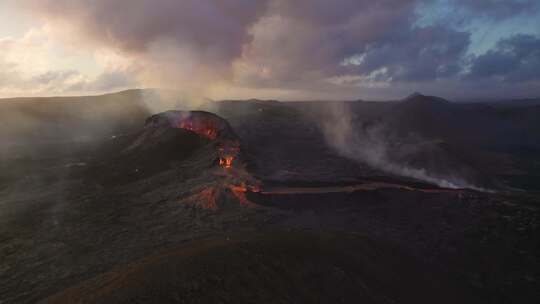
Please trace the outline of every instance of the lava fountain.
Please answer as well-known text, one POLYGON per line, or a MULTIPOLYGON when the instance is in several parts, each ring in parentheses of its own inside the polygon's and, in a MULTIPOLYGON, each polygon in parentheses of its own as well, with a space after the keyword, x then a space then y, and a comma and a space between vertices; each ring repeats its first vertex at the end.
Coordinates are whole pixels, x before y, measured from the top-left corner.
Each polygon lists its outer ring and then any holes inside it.
POLYGON ((189 204, 197 205, 205 209, 218 209, 219 201, 223 196, 230 196, 244 206, 254 207, 256 205, 249 200, 246 195, 249 192, 254 192, 259 191, 258 183, 245 169, 239 160, 240 152, 240 141, 227 121, 216 115, 208 112, 200 111, 169 111, 150 117, 147 121, 147 125, 156 126, 163 126, 184 129, 195 133, 212 141, 216 148, 217 159, 216 164, 224 170, 220 171, 214 173, 220 177, 215 183, 201 187, 192 195, 183 201, 189 204))

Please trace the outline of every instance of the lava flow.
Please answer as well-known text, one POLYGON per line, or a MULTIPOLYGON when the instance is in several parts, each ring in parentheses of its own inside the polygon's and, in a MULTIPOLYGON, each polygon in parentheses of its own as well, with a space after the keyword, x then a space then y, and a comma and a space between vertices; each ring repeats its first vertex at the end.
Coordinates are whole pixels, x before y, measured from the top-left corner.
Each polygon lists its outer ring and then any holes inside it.
POLYGON ((219 165, 225 169, 229 169, 233 167, 233 163, 238 156, 240 150, 240 146, 237 140, 223 140, 219 145, 217 150, 219 159, 219 165))
POLYGON ((211 140, 217 141, 218 164, 225 169, 229 169, 233 167, 233 161, 237 158, 240 149, 238 140, 234 138, 232 130, 224 120, 210 113, 202 112, 188 112, 187 114, 179 115, 173 121, 173 125, 178 128, 189 130, 211 140))
POLYGON ((218 136, 218 126, 215 120, 209 119, 208 117, 204 117, 191 115, 186 116, 180 115, 178 120, 176 122, 176 127, 188 130, 213 140, 218 136))
POLYGON ((246 193, 251 192, 260 192, 260 188, 254 185, 247 185, 244 183, 240 183, 242 184, 235 185, 231 185, 230 184, 229 189, 242 205, 244 205, 250 207, 257 206, 247 198, 246 193))
POLYGON ((227 169, 232 168, 232 163, 234 159, 234 157, 232 156, 223 156, 225 157, 220 157, 219 161, 219 165, 222 167, 227 169))

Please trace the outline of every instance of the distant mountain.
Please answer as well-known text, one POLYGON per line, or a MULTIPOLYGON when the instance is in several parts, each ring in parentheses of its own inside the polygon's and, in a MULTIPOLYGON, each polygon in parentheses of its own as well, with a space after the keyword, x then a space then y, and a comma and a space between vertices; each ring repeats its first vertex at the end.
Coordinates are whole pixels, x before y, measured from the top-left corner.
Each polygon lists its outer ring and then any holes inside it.
POLYGON ((540 105, 524 106, 499 106, 483 103, 453 103, 438 97, 413 94, 395 105, 377 118, 364 124, 369 129, 383 129, 385 139, 389 144, 388 151, 392 158, 401 163, 407 163, 416 168, 424 168, 430 172, 448 176, 453 174, 466 177, 481 184, 492 184, 492 177, 499 176, 513 175, 519 172, 528 172, 533 175, 537 174, 535 170, 535 157, 540 151, 540 105))
POLYGON ((409 103, 424 103, 428 104, 433 103, 446 104, 450 102, 448 101, 443 98, 435 96, 427 96, 417 92, 416 92, 412 94, 403 99, 402 102, 409 103))
POLYGON ((408 97, 393 107, 380 118, 385 124, 389 125, 399 133, 416 133, 427 138, 441 138, 464 144, 471 144, 475 146, 496 146, 500 147, 531 146, 540 148, 540 106, 498 107, 488 104, 473 104, 453 103, 438 97, 415 94, 408 97))

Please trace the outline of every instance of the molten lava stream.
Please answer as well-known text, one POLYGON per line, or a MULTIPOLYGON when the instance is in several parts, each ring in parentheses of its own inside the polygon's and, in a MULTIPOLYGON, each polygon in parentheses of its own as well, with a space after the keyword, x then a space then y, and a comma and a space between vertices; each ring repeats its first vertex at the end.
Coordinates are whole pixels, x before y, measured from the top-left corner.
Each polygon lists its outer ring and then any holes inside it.
POLYGON ((240 145, 238 141, 230 140, 222 140, 218 145, 219 165, 222 167, 227 169, 232 168, 233 162, 240 151, 240 145))
POLYGON ((217 128, 213 122, 203 120, 199 121, 195 121, 190 118, 186 118, 177 123, 177 127, 188 130, 210 139, 213 140, 217 138, 218 132, 217 128))
POLYGON ((246 181, 251 179, 247 174, 242 174, 241 165, 237 168, 231 171, 240 152, 240 144, 238 140, 220 137, 218 124, 210 119, 195 118, 192 116, 186 116, 174 121, 174 125, 179 128, 185 129, 212 140, 216 141, 218 163, 221 168, 229 170, 223 182, 204 188, 185 200, 188 203, 198 205, 205 209, 217 209, 219 196, 223 194, 227 188, 241 205, 252 207, 258 206, 247 198, 246 194, 248 191, 259 192, 258 186, 246 186, 246 181), (238 180, 244 180, 239 183, 238 180))
POLYGON ((237 198, 240 203, 241 204, 248 207, 257 207, 257 205, 249 200, 246 195, 246 193, 250 190, 244 185, 230 185, 229 188, 234 196, 237 198))
POLYGON ((222 156, 224 157, 220 157, 219 161, 219 165, 224 168, 227 169, 231 168, 233 163, 234 157, 232 156, 222 156))

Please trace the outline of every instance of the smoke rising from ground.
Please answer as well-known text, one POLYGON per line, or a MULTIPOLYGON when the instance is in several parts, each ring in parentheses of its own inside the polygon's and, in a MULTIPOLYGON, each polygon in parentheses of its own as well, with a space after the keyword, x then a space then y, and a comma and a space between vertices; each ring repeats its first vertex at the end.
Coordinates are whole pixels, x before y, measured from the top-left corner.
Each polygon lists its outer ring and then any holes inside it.
POLYGON ((382 171, 400 176, 409 177, 447 188, 462 188, 479 189, 458 176, 442 176, 432 172, 428 169, 414 166, 404 162, 408 155, 418 152, 422 145, 411 143, 401 142, 397 139, 390 138, 383 125, 371 125, 362 127, 356 122, 352 110, 346 103, 336 102, 326 104, 325 116, 319 123, 327 142, 341 155, 350 159, 366 164, 382 171))

